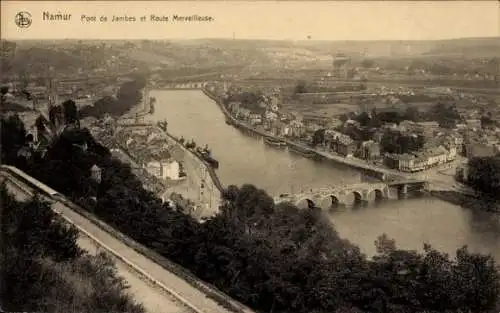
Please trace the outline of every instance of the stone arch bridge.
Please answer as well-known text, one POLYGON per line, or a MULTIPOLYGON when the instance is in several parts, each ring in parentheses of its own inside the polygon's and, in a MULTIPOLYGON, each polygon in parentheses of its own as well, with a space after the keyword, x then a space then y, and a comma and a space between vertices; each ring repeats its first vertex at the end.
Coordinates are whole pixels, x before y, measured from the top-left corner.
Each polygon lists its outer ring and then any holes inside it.
POLYGON ((327 188, 312 189, 306 192, 295 194, 283 194, 274 199, 276 203, 285 202, 290 202, 296 205, 300 208, 306 208, 315 206, 325 210, 342 205, 349 207, 361 203, 372 203, 384 199, 398 198, 411 190, 424 190, 427 186, 427 181, 422 181, 402 181, 386 183, 382 182, 372 183, 362 183, 350 185, 343 185, 327 188))
POLYGON ((189 81, 185 82, 168 82, 161 84, 163 90, 164 89, 200 89, 204 88, 207 84, 207 82, 203 81, 189 81))

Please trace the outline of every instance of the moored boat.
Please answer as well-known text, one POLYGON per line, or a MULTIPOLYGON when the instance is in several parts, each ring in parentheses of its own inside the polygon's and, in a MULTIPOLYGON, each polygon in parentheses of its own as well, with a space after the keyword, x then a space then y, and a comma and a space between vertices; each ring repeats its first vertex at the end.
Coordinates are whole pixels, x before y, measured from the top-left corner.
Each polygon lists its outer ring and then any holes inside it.
POLYGON ((281 140, 269 137, 265 137, 264 139, 264 143, 265 143, 272 146, 276 147, 283 148, 287 147, 287 144, 281 140))
POLYGON ((202 155, 203 159, 213 167, 213 168, 218 169, 219 165, 219 162, 211 156, 209 154, 205 153, 203 154, 202 155))
POLYGON ((316 153, 315 152, 298 146, 291 144, 287 146, 289 147, 289 151, 296 153, 308 158, 314 158, 316 157, 316 153))
POLYGON ((211 150, 206 147, 203 149, 199 147, 196 150, 196 151, 203 159, 205 161, 211 166, 216 169, 218 169, 219 165, 219 163, 216 159, 211 156, 211 150))

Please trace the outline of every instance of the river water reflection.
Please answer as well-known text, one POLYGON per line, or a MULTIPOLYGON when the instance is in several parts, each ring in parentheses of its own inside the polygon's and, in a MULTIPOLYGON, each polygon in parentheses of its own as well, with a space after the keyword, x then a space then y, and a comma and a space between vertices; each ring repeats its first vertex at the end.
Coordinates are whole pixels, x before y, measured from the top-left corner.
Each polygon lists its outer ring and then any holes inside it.
MULTIPOLYGON (((220 161, 220 167, 217 171, 223 185, 250 183, 266 190, 270 195, 275 196, 281 193, 292 193, 315 188, 341 184, 351 184, 361 181, 362 175, 355 170, 325 162, 318 162, 301 157, 284 150, 279 150, 265 145, 261 139, 248 136, 226 123, 223 115, 215 103, 200 91, 194 90, 154 90, 149 94, 157 99, 154 116, 149 117, 155 121, 167 119, 169 132, 177 136, 182 136, 187 140, 194 139, 196 143, 202 146, 208 144, 214 157, 220 161)), ((457 247, 467 244, 472 251, 490 253, 500 262, 500 218, 494 214, 482 212, 474 212, 435 198, 419 198, 396 201, 388 201, 377 206, 329 213, 330 217, 340 235, 358 244, 365 253, 370 254, 375 252, 374 242, 377 236, 384 233, 396 240, 397 244, 406 249, 421 249, 425 241, 439 249, 453 254, 457 247)))

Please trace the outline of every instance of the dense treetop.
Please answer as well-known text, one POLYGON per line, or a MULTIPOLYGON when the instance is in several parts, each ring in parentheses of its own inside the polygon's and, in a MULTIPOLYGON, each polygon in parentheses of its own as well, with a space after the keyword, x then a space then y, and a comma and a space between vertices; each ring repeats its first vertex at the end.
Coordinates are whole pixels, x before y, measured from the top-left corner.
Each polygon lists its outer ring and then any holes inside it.
POLYGON ((69 312, 81 313, 94 312, 115 312, 140 313, 144 312, 142 306, 138 305, 125 293, 126 287, 125 282, 118 277, 113 262, 106 255, 90 256, 78 247, 77 242, 78 231, 73 227, 69 227, 50 209, 49 205, 36 197, 26 202, 18 202, 8 192, 3 184, 0 188, 0 203, 2 250, 0 261, 0 274, 2 287, 0 291, 0 306, 7 311, 44 312, 64 313, 69 312))

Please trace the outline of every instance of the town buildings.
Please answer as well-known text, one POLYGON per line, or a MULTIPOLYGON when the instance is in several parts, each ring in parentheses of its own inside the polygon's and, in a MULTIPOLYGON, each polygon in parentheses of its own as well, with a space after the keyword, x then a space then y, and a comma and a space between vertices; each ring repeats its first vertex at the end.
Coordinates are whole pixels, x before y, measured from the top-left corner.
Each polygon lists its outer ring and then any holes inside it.
POLYGON ((381 150, 380 145, 376 142, 372 140, 370 140, 362 143, 360 156, 362 159, 369 160, 376 160, 380 158, 381 156, 381 150))
MULTIPOLYGON (((270 96, 263 95, 259 101, 259 107, 265 109, 263 113, 253 112, 248 108, 237 102, 230 102, 227 106, 229 112, 236 118, 253 127, 262 128, 273 135, 310 143, 314 137, 318 147, 345 157, 356 157, 371 162, 383 161, 386 166, 405 172, 417 172, 454 161, 462 155, 468 157, 493 155, 500 152, 500 129, 493 124, 486 128, 482 124, 481 110, 470 104, 475 98, 468 98, 449 88, 433 88, 413 90, 383 88, 378 91, 362 91, 364 97, 382 100, 385 104, 380 108, 376 106, 376 113, 390 115, 389 113, 405 114, 407 110, 406 98, 415 97, 424 101, 454 101, 453 108, 459 115, 456 128, 452 128, 453 124, 441 125, 437 120, 429 120, 430 114, 420 121, 406 120, 396 123, 386 123, 381 126, 365 125, 353 120, 360 112, 353 109, 351 114, 342 115, 342 122, 339 118, 304 111, 287 114, 279 111, 281 98, 277 97, 270 101, 270 96), (324 142, 317 142, 317 131, 324 131, 324 142), (394 149, 387 149, 387 137, 393 136, 392 144, 394 149)), ((314 97, 319 101, 328 95, 319 92, 310 94, 303 94, 299 97, 314 97)), ((434 103, 423 103, 424 111, 434 103)), ((367 113, 372 119, 372 110, 360 110, 367 113)), ((346 93, 339 92, 326 94, 334 96, 346 93)), ((423 114, 419 106, 417 111, 423 114)), ((488 116, 492 118, 491 110, 488 116)))

